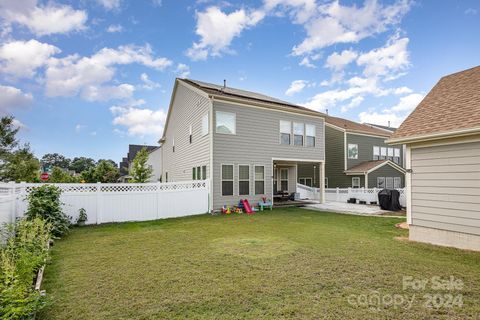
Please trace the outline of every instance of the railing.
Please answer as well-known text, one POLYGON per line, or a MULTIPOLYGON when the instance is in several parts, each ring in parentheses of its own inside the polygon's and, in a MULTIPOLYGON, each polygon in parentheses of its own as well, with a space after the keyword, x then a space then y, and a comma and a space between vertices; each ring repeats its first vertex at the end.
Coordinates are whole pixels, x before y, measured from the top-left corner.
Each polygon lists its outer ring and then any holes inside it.
MULTIPOLYGON (((326 188, 325 191, 325 195, 326 201, 345 202, 350 198, 355 198, 360 201, 365 201, 366 203, 377 202, 378 204, 378 193, 383 189, 377 188, 326 188)), ((405 189, 397 189, 401 195, 399 200, 402 207, 406 207, 406 200, 405 189)))
POLYGON ((311 187, 298 183, 297 182, 297 186, 296 190, 300 195, 300 199, 316 200, 319 201, 320 199, 320 189, 318 188, 311 187))
MULTIPOLYGON (((210 185, 209 180, 179 182, 134 184, 129 183, 107 184, 98 183, 88 184, 53 184, 62 190, 61 198, 64 212, 75 221, 78 217, 78 210, 83 207, 86 211, 88 216, 87 224, 93 224, 111 222, 153 220, 162 218, 177 217, 205 213, 209 211, 209 201, 210 185)), ((0 224, 11 222, 16 218, 23 216, 28 206, 26 197, 33 189, 44 184, 22 183, 0 183, 0 224)))

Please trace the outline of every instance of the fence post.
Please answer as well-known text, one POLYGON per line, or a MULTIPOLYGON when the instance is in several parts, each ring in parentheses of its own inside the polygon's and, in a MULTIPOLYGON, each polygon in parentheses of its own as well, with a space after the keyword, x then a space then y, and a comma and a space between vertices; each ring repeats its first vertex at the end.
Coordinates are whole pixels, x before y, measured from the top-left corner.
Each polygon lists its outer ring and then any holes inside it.
MULTIPOLYGON (((25 203, 26 201, 26 194, 27 196, 26 189, 26 183, 27 182, 24 181, 20 182, 20 194, 17 200, 18 204, 22 204, 22 206, 17 205, 17 212, 18 210, 18 209, 23 210, 25 209, 23 205, 25 203)), ((23 216, 24 215, 24 211, 23 211, 19 213, 23 216)))
POLYGON ((336 189, 336 201, 339 202, 340 202, 340 190, 338 186, 336 189))
POLYGON ((102 194, 101 193, 101 182, 97 182, 96 187, 96 224, 98 224, 102 222, 102 216, 101 218, 102 213, 102 209, 101 198, 102 194))
POLYGON ((161 183, 158 181, 157 180, 156 187, 156 219, 159 219, 160 213, 160 199, 159 201, 160 195, 161 183))

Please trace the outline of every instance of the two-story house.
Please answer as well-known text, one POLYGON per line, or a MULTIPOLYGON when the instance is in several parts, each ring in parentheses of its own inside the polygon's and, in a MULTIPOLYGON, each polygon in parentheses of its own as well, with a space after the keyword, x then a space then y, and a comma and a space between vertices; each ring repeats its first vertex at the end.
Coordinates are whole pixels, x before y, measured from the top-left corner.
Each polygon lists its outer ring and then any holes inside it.
POLYGON ((164 182, 192 180, 207 178, 211 180, 211 190, 210 209, 217 210, 224 205, 235 205, 241 199, 247 199, 252 203, 257 203, 263 196, 272 199, 277 192, 295 193, 297 181, 320 186, 320 199, 324 199, 323 189, 325 157, 324 134, 325 127, 324 114, 261 94, 203 82, 186 79, 176 79, 171 99, 163 136, 160 141, 162 145, 162 176, 164 182))
POLYGON ((340 118, 325 115, 326 162, 325 167, 325 187, 330 188, 344 188, 349 187, 358 188, 362 187, 369 188, 403 188, 405 183, 405 175, 403 150, 401 146, 392 147, 386 144, 385 140, 389 138, 393 132, 373 125, 363 124, 340 118))

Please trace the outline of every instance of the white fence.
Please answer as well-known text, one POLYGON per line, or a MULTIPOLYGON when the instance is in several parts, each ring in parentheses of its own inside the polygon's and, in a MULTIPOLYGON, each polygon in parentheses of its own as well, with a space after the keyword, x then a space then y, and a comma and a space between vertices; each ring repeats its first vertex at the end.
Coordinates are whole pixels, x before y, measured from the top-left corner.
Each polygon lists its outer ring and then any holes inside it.
MULTIPOLYGON (((325 195, 326 201, 346 202, 349 198, 355 198, 360 201, 364 201, 368 203, 374 202, 378 202, 378 193, 383 189, 375 188, 326 188, 325 191, 325 195)), ((400 193, 400 204, 402 207, 406 207, 405 189, 397 189, 400 193)))
MULTIPOLYGON (((61 199, 64 212, 76 222, 80 208, 84 208, 88 216, 87 224, 95 224, 111 222, 141 221, 201 214, 209 211, 209 205, 210 187, 209 180, 179 182, 132 184, 133 183, 107 184, 96 183, 90 184, 54 184, 62 190, 61 199)), ((15 218, 23 216, 28 206, 26 198, 32 189, 44 184, 16 183, 0 183, 0 224, 7 222, 13 222, 15 218)))
POLYGON ((297 186, 296 190, 300 195, 300 199, 304 199, 315 200, 319 201, 320 199, 320 189, 318 188, 311 187, 301 184, 297 183, 297 186))

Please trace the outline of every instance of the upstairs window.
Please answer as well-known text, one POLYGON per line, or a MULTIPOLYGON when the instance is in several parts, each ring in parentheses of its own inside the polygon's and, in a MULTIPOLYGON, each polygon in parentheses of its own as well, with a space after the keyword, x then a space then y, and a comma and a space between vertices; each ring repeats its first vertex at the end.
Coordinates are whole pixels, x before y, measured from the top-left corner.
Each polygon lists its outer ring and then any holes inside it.
POLYGON ((196 172, 197 170, 197 180, 201 180, 201 167, 199 167, 201 166, 197 167, 196 172))
POLYGON ((280 123, 280 143, 286 145, 290 145, 291 143, 291 122, 289 121, 285 121, 281 120, 280 123))
POLYGON ((202 166, 202 178, 204 181, 207 177, 207 168, 206 166, 202 166))
POLYGON ((376 146, 374 146, 373 149, 373 160, 380 160, 380 147, 376 146))
POLYGON ((381 152, 380 159, 383 160, 387 158, 387 148, 385 147, 381 147, 381 152))
POLYGON ((204 136, 208 134, 209 126, 209 116, 207 112, 202 118, 202 136, 204 136))
POLYGON ((389 160, 393 161, 394 153, 394 149, 392 148, 388 148, 388 160, 389 160))
POLYGON ((348 144, 348 159, 358 159, 358 145, 356 144, 348 144))
POLYGON ((395 148, 394 151, 394 156, 393 160, 396 164, 400 164, 400 150, 399 148, 395 148))
POLYGON ((250 166, 248 165, 239 165, 239 173, 238 171, 239 176, 238 179, 239 195, 249 195, 250 193, 249 189, 250 183, 250 171, 249 173, 250 166))
POLYGON ((222 170, 221 174, 222 180, 222 196, 232 196, 233 194, 233 165, 222 165, 222 170))
POLYGON ((192 141, 192 125, 190 125, 189 128, 189 142, 191 145, 192 141))
POLYGON ((316 130, 315 125, 306 124, 306 146, 309 147, 315 147, 315 146, 316 140, 315 142, 316 130))
POLYGON ((294 132, 294 145, 299 146, 303 146, 304 132, 304 124, 302 123, 295 123, 293 124, 294 132))
POLYGON ((217 133, 226 134, 236 134, 236 114, 232 113, 217 111, 216 114, 216 131, 217 133))
POLYGON ((196 180, 196 169, 194 166, 192 169, 192 180, 196 180))

